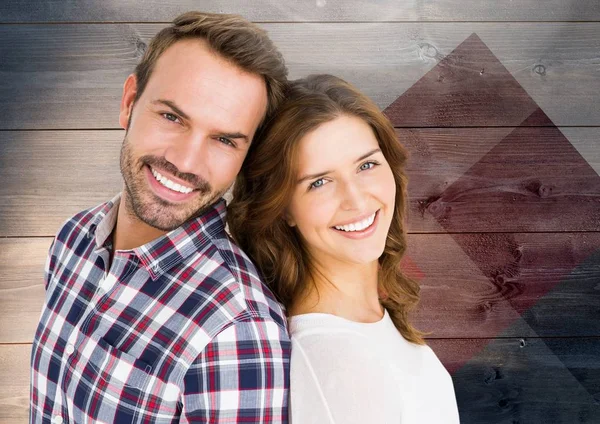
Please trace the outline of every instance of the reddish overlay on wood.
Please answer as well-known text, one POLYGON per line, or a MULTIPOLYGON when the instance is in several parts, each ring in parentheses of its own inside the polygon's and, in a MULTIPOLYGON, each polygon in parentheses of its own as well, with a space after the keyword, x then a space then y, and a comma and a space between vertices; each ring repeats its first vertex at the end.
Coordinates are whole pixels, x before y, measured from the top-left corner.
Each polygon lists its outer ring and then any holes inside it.
MULTIPOLYGON (((517 126, 539 108, 529 95, 476 34, 472 34, 389 106, 384 111, 396 127, 415 127, 498 126, 517 126)), ((538 125, 551 124, 544 120, 539 121, 531 120, 528 125, 538 125)))
MULTIPOLYGON (((492 127, 509 126, 514 128, 507 136, 500 140, 458 179, 451 184, 438 196, 428 199, 423 212, 432 215, 481 273, 470 281, 454 282, 456 291, 465 293, 482 279, 489 282, 490 298, 481 304, 481 308, 507 307, 506 319, 495 321, 492 337, 498 337, 513 324, 526 325, 534 332, 538 323, 531 311, 548 295, 568 283, 570 273, 600 249, 600 237, 591 237, 592 244, 573 246, 574 241, 565 240, 556 248, 546 249, 543 255, 528 255, 526 243, 519 239, 518 233, 502 233, 507 223, 524 233, 536 233, 536 223, 550 219, 557 232, 600 232, 600 177, 475 33, 442 60, 384 111, 396 127, 492 127), (472 207, 479 203, 502 205, 497 209, 472 207), (532 270, 539 270, 539 275, 532 274, 532 270)), ((471 341, 461 345, 458 351, 437 353, 449 370, 455 373, 487 347, 494 343, 494 339, 479 339, 480 343, 471 341)), ((414 260, 407 258, 403 263, 406 273, 427 285, 427 277, 414 260)), ((587 264, 591 275, 600 276, 600 263, 587 264)), ((458 326, 461 318, 448 314, 447 320, 458 326)), ((426 299, 426 302, 445 302, 441 294, 435 299, 426 299)), ((456 267, 466 266, 457 262, 456 267)))

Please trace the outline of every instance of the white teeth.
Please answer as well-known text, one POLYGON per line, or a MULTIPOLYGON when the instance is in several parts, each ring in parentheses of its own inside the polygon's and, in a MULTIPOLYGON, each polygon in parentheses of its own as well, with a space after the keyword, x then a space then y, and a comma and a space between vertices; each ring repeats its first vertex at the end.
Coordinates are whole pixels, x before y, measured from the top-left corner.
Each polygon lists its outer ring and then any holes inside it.
POLYGON ((361 231, 369 227, 373 224, 376 214, 376 213, 367 218, 361 221, 354 223, 341 226, 335 226, 336 229, 348 232, 361 231))
POLYGON ((168 188, 175 191, 186 194, 192 192, 193 190, 192 188, 186 187, 176 183, 170 180, 153 169, 151 167, 151 172, 159 183, 168 188))

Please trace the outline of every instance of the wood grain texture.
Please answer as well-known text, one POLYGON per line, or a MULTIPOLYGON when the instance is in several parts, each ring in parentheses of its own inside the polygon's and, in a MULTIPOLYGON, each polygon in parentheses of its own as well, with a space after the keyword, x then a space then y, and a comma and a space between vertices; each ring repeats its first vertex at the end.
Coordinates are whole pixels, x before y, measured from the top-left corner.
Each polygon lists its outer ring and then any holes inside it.
POLYGON ((517 3, 506 0, 469 0, 457 1, 447 0, 427 1, 411 0, 407 1, 379 0, 375 3, 359 0, 305 0, 295 1, 257 0, 250 2, 235 0, 226 2, 214 0, 180 0, 176 2, 163 2, 152 0, 145 2, 121 2, 117 0, 65 2, 59 0, 45 1, 7 0, 0 5, 0 23, 5 22, 161 22, 171 21, 177 14, 190 10, 198 10, 217 13, 235 13, 255 21, 286 21, 290 22, 307 21, 459 21, 577 21, 600 20, 600 9, 596 0, 582 0, 574 1, 552 0, 545 2, 542 8, 537 0, 522 0, 517 3))
POLYGON ((0 187, 0 235, 21 236, 54 236, 60 225, 69 217, 82 210, 110 199, 122 188, 119 166, 119 152, 125 131, 72 131, 50 132, 0 132, 0 179, 3 183, 0 187))
POLYGON ((28 422, 29 400, 30 361, 31 353, 31 344, 24 344, 20 345, 0 345, 0 422, 8 424, 24 424, 28 422))
POLYGON ((35 333, 42 308, 45 293, 43 280, 45 260, 52 238, 17 238, 15 239, 0 239, 0 269, 4 270, 0 278, 0 343, 30 343, 35 333))
POLYGON ((499 233, 495 234, 409 234, 407 255, 404 262, 405 271, 419 282, 421 289, 421 303, 414 316, 415 326, 430 333, 429 338, 450 338, 459 337, 476 338, 541 336, 545 337, 600 336, 600 323, 597 318, 600 314, 600 233, 499 233))
MULTIPOLYGON (((600 85, 598 75, 600 40, 600 23, 358 23, 310 23, 288 24, 263 24, 286 58, 292 79, 312 73, 331 73, 343 77, 374 99, 381 108, 386 108, 474 32, 557 126, 600 126, 600 85)), ((123 83, 139 59, 147 42, 164 25, 156 24, 112 24, 94 25, 0 25, 0 75, 0 129, 71 129, 116 128, 118 107, 123 83)), ((474 117, 470 114, 456 116, 450 126, 473 125, 474 117)), ((513 100, 504 98, 509 105, 513 100)))
POLYGON ((457 232, 600 231, 600 177, 595 169, 599 169, 600 133, 597 129, 570 130, 569 134, 577 139, 577 150, 557 127, 522 127, 513 128, 441 129, 397 130, 399 138, 411 153, 408 163, 410 210, 409 231, 422 232, 442 231, 453 233, 457 232))
MULTIPOLYGON (((430 333, 429 338, 448 338, 463 337, 474 338, 511 337, 600 336, 600 323, 597 318, 600 314, 600 233, 535 234, 488 235, 468 234, 453 235, 443 234, 411 234, 408 238, 408 251, 404 265, 407 273, 417 279, 421 286, 421 304, 414 316, 415 326, 430 333), (479 245, 487 255, 471 251, 470 247, 479 245), (515 260, 514 251, 522 252, 519 260, 515 260)), ((51 238, 0 238, 0 268, 4 271, 0 276, 0 343, 26 343, 32 340, 44 299, 43 280, 43 267, 51 238)))
MULTIPOLYGON (((511 128, 449 128, 445 129, 397 129, 398 137, 410 152, 408 165, 410 209, 409 232, 439 232, 506 231, 511 232, 600 230, 600 221, 593 219, 600 212, 600 194, 596 169, 600 169, 600 128, 522 128, 517 131, 511 128), (460 180, 487 155, 484 169, 499 167, 513 159, 502 154, 489 156, 490 152, 503 141, 518 144, 527 143, 521 168, 510 167, 515 175, 503 179, 479 173, 478 182, 491 187, 485 195, 460 180), (555 187, 551 195, 541 198, 539 188, 544 184, 555 187), (565 131, 576 141, 576 150, 560 133, 565 131), (552 163, 548 163, 546 153, 553 142, 552 163), (537 195, 530 184, 536 180, 539 184, 537 195)), ((0 236, 53 236, 61 223, 75 213, 109 199, 121 189, 119 153, 124 131, 2 131, 0 135, 0 196, 0 236)))
POLYGON ((429 344, 452 374, 462 423, 474 424, 537 423, 597 423, 600 415, 600 338, 568 338, 564 339, 532 338, 519 339, 507 338, 486 341, 465 339, 449 340, 432 340, 429 344), (480 344, 484 348, 474 357, 469 356, 480 344), (453 369, 456 364, 466 364, 457 369, 453 369))
MULTIPOLYGON (((539 339, 535 338, 509 338, 494 340, 463 339, 447 340, 431 340, 429 344, 448 369, 451 369, 462 423, 529 423, 533 424, 562 423, 596 423, 600 412, 600 338, 539 339), (465 355, 475 350, 481 350, 477 356, 465 358, 465 355), (455 364, 464 364, 468 358, 467 366, 452 369, 455 364)), ((0 422, 18 424, 27 422, 29 397, 29 363, 31 344, 16 345, 0 345, 0 422)))

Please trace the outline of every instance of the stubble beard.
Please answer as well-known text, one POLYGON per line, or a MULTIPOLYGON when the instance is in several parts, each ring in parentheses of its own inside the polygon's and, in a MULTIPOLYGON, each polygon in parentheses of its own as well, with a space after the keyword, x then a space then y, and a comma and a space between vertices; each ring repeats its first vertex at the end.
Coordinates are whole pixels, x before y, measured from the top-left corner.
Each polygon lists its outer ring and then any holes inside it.
POLYGON ((151 192, 147 186, 144 167, 151 164, 164 163, 166 159, 148 155, 138 158, 134 158, 131 145, 126 134, 122 146, 120 156, 120 164, 121 172, 125 185, 125 206, 128 213, 142 222, 152 227, 166 232, 174 230, 186 222, 201 215, 226 192, 214 192, 208 181, 200 180, 194 184, 196 195, 190 200, 189 204, 176 205, 162 199, 151 192))

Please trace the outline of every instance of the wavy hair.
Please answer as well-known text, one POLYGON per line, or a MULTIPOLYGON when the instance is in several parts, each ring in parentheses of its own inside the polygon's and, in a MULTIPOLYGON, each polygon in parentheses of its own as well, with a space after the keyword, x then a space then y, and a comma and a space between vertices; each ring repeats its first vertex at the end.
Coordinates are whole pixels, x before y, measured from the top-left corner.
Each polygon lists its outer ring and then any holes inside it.
POLYGON ((406 249, 407 179, 404 170, 407 154, 397 138, 394 128, 389 121, 371 100, 345 81, 334 76, 321 74, 294 81, 289 84, 284 102, 257 137, 260 143, 252 144, 233 190, 233 199, 229 205, 228 218, 229 229, 234 239, 256 264, 266 282, 287 309, 305 292, 315 270, 309 254, 296 227, 289 227, 284 218, 284 213, 291 200, 297 180, 297 159, 301 139, 322 124, 344 115, 360 118, 372 128, 384 156, 391 167, 396 185, 395 209, 383 253, 379 259, 378 286, 381 304, 386 308, 395 326, 406 339, 416 344, 424 344, 423 334, 409 323, 408 314, 418 304, 420 288, 417 283, 402 273, 399 264, 406 249))

